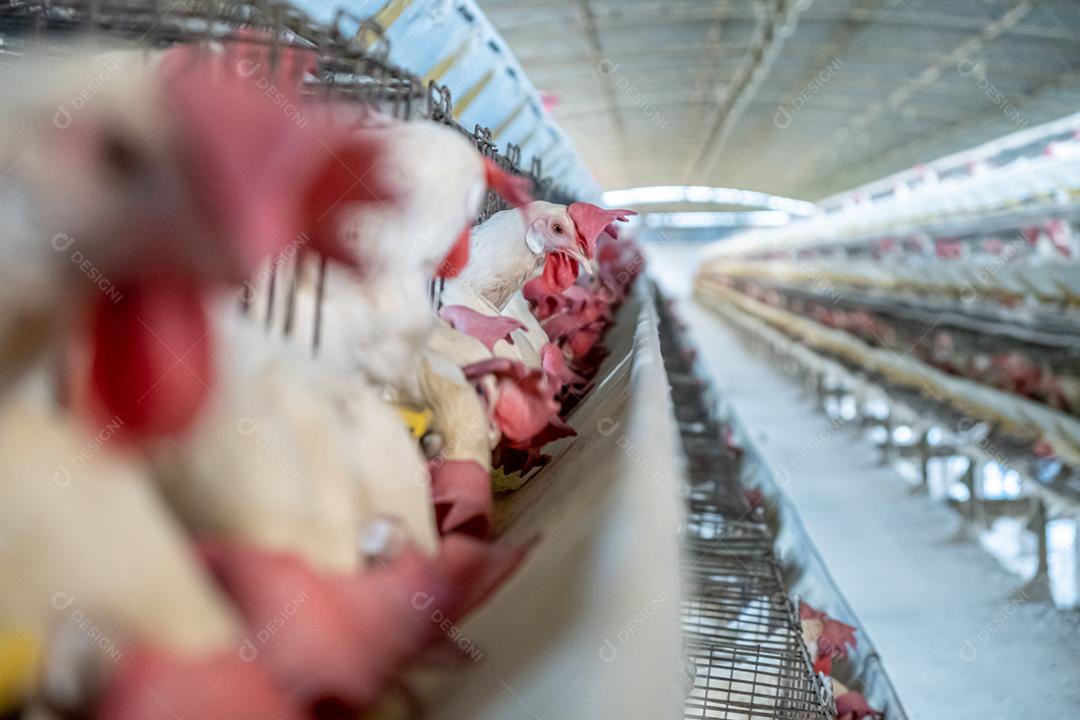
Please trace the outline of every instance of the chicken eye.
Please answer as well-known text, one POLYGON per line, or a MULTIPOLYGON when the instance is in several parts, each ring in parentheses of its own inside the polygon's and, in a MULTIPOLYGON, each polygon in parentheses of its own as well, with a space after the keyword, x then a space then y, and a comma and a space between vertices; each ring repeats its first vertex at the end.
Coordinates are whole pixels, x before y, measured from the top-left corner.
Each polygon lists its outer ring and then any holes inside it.
POLYGON ((558 223, 553 225, 553 232, 557 235, 564 235, 564 229, 562 225, 558 223))
POLYGON ((139 150, 123 136, 114 132, 108 132, 103 139, 101 150, 103 162, 110 172, 120 178, 127 180, 136 176, 144 168, 144 160, 139 150))

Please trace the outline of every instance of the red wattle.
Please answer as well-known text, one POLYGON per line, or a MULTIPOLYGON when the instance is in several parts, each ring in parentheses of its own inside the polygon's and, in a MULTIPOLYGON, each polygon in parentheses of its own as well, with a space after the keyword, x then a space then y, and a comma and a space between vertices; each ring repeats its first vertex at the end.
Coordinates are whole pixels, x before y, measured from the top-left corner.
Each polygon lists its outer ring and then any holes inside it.
POLYGON ((210 330, 206 311, 199 291, 193 283, 177 280, 159 278, 118 286, 121 298, 117 301, 102 295, 94 308, 92 319, 90 386, 92 401, 107 417, 114 417, 122 423, 122 434, 137 439, 180 433, 190 426, 204 402, 213 382, 210 330))
POLYGON ((451 278, 457 276, 467 265, 470 255, 470 246, 469 241, 471 228, 467 226, 463 230, 453 246, 436 271, 436 278, 451 278))
POLYGON ((579 271, 578 262, 564 253, 552 253, 547 255, 542 276, 550 292, 557 294, 572 286, 577 279, 579 271))

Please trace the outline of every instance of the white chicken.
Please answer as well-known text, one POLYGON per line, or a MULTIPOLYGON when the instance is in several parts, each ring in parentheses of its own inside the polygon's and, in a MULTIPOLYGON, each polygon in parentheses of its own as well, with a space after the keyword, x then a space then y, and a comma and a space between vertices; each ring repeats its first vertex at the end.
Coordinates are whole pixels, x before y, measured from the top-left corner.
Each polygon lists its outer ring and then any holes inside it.
POLYGON ((334 173, 355 172, 368 166, 376 151, 374 142, 342 137, 327 121, 328 113, 313 111, 306 130, 287 118, 252 82, 220 73, 193 48, 182 46, 145 62, 142 51, 108 52, 93 48, 61 61, 27 60, 0 73, 0 84, 13 99, 0 114, 0 158, 6 159, 0 203, 7 221, 0 274, 0 303, 10 311, 0 322, 0 389, 10 384, 50 340, 66 336, 64 325, 70 317, 90 318, 91 391, 103 412, 123 418, 127 432, 145 437, 181 431, 197 413, 209 381, 201 372, 206 357, 204 295, 213 287, 245 279, 263 258, 278 252, 296 232, 324 214, 321 205, 309 203, 304 190, 334 173), (186 357, 190 372, 167 372, 175 363, 174 354, 186 357), (337 160, 348 150, 348 163, 337 160))
POLYGON ((31 659, 21 670, 24 690, 66 710, 86 710, 104 691, 117 716, 129 717, 142 706, 144 718, 161 718, 167 709, 148 711, 146 701, 154 692, 170 696, 181 685, 198 694, 182 700, 190 706, 203 693, 209 696, 192 718, 223 718, 223 707, 237 701, 209 693, 215 677, 239 681, 236 691, 253 707, 245 717, 286 717, 286 713, 259 666, 246 664, 236 654, 242 634, 238 618, 200 565, 182 531, 161 502, 139 465, 106 447, 108 428, 91 437, 20 387, 0 410, 0 431, 5 439, 0 475, 0 575, 6 583, 0 606, 0 628, 21 635, 36 651, 24 656, 31 659), (146 658, 153 657, 154 670, 148 673, 146 658), (260 692, 248 697, 246 691, 258 686, 260 692))
MULTIPOLYGON (((393 188, 393 201, 382 206, 366 207, 350 216, 344 224, 349 243, 363 259, 362 275, 329 267, 323 280, 321 309, 317 307, 320 289, 311 263, 304 263, 294 291, 291 328, 302 344, 313 343, 318 330, 320 359, 346 372, 358 373, 388 398, 412 408, 431 409, 433 431, 443 439, 443 460, 475 461, 485 475, 490 466, 491 430, 481 402, 459 368, 431 348, 423 349, 433 331, 450 330, 439 325, 427 293, 431 276, 453 274, 468 259, 468 231, 483 199, 485 184, 497 188, 512 202, 523 202, 520 184, 502 174, 476 152, 475 148, 450 128, 427 123, 365 125, 387 147, 378 167, 393 188), (316 329, 317 312, 321 317, 322 325, 316 329)), ((369 402, 362 433, 372 444, 370 450, 351 448, 353 458, 364 458, 370 469, 367 495, 377 506, 411 488, 416 499, 412 518, 432 509, 427 473, 401 464, 410 455, 385 451, 408 436, 403 424, 388 421, 371 430, 377 409, 369 402)), ((284 298, 275 311, 280 318, 288 313, 284 298)), ((405 502, 394 507, 400 518, 405 502)))
POLYGON ((560 291, 571 285, 578 274, 579 266, 591 274, 593 270, 593 256, 599 236, 615 221, 624 221, 635 212, 624 210, 606 210, 590 203, 579 202, 564 206, 542 201, 536 201, 526 206, 523 213, 500 212, 474 229, 470 237, 470 253, 474 261, 459 276, 448 282, 442 296, 444 304, 467 304, 475 293, 480 295, 501 313, 511 299, 542 266, 544 278, 553 291, 560 291))
POLYGON ((546 333, 534 316, 521 292, 526 282, 540 273, 553 292, 564 290, 576 279, 579 266, 592 273, 593 255, 598 237, 613 222, 626 219, 633 212, 625 210, 608 211, 589 203, 574 203, 569 207, 538 201, 529 204, 522 213, 498 213, 474 229, 470 237, 471 256, 476 260, 458 276, 448 282, 442 294, 443 305, 461 305, 486 315, 501 315, 515 319, 525 327, 512 333, 513 344, 503 341, 496 343, 494 350, 497 356, 519 360, 529 367, 540 367, 540 350, 548 341, 546 333))
POLYGON ((542 201, 534 201, 525 207, 523 212, 505 211, 497 213, 473 230, 470 236, 470 264, 456 277, 447 282, 442 294, 443 305, 470 305, 478 295, 500 313, 514 295, 541 267, 550 254, 561 254, 580 264, 591 273, 592 263, 586 248, 579 240, 579 232, 567 207, 542 201))
MULTIPOLYGON (((589 268, 591 263, 578 243, 576 228, 565 206, 534 200, 522 212, 502 211, 473 229, 469 239, 471 263, 456 277, 448 280, 441 294, 442 306, 461 306, 490 317, 501 316, 526 282, 538 272, 549 254, 564 252, 589 268)), ((545 333, 539 346, 534 343, 541 338, 536 332, 537 324, 522 297, 521 302, 513 303, 516 318, 526 329, 511 333, 512 343, 500 339, 491 351, 474 338, 455 332, 445 322, 433 336, 431 345, 459 365, 463 366, 495 356, 519 361, 530 367, 540 367, 540 347, 547 342, 545 333), (522 302, 526 312, 521 312, 522 302)))
POLYGON ((100 48, 87 49, 60 63, 26 58, 21 66, 6 65, 0 73, 0 91, 8 99, 0 115, 0 211, 4 219, 3 242, 0 246, 0 305, 6 309, 0 321, 0 390, 10 386, 49 342, 59 336, 60 325, 68 320, 72 301, 97 293, 116 294, 115 260, 146 235, 140 226, 191 227, 194 214, 181 208, 190 198, 181 193, 159 194, 164 185, 183 189, 175 156, 167 155, 167 139, 177 126, 168 120, 158 84, 125 54, 105 55, 100 48), (96 77, 106 77, 91 102, 75 111, 71 103, 96 77), (137 106, 139 113, 121 112, 137 106))
POLYGON ((228 307, 220 313, 219 339, 224 347, 220 386, 206 414, 189 435, 158 454, 162 489, 188 525, 199 535, 223 536, 270 550, 286 550, 296 553, 317 569, 344 572, 359 569, 362 559, 358 545, 363 531, 381 518, 398 521, 410 539, 429 554, 436 550, 436 535, 423 458, 397 413, 379 398, 359 375, 347 376, 316 364, 306 354, 273 340, 244 318, 232 318, 228 307))
MULTIPOLYGON (((444 311, 457 305, 490 318, 501 329, 506 324, 496 321, 527 280, 536 273, 549 255, 558 254, 589 264, 588 249, 591 245, 579 232, 567 207, 544 202, 532 202, 522 212, 502 211, 472 230, 469 240, 471 261, 460 274, 446 283, 441 296, 444 311)), ((454 402, 436 427, 445 444, 439 460, 471 463, 471 482, 458 482, 459 486, 479 485, 491 469, 491 452, 502 437, 497 425, 489 418, 498 397, 498 382, 490 375, 479 380, 491 408, 486 408, 478 401, 472 384, 459 371, 455 376, 445 369, 442 375, 431 378, 425 387, 441 387, 444 394, 453 393, 454 402)), ((474 333, 486 337, 488 344, 474 336, 454 329, 446 322, 440 322, 428 344, 428 351, 461 367, 500 357, 520 362, 531 369, 541 367, 541 349, 547 341, 545 333, 541 342, 526 302, 525 313, 530 318, 518 320, 532 336, 520 329, 509 334, 514 343, 493 339, 502 331, 474 333)), ((442 468, 437 465, 434 485, 440 485, 442 468)), ((430 404, 447 400, 428 396, 425 400, 430 404)))
MULTIPOLYGON (((390 188, 392 202, 367 206, 348 214, 343 226, 348 245, 363 259, 363 275, 328 267, 324 281, 319 334, 320 355, 346 370, 358 370, 378 387, 402 385, 414 371, 418 350, 424 345, 436 322, 428 294, 430 280, 436 273, 449 274, 468 258, 467 234, 484 198, 485 187, 490 183, 520 201, 514 182, 494 169, 463 136, 446 126, 424 122, 398 123, 384 120, 365 123, 365 129, 386 148, 377 166, 390 188)), ((295 292, 295 333, 302 344, 314 340, 318 285, 309 263, 295 292)))

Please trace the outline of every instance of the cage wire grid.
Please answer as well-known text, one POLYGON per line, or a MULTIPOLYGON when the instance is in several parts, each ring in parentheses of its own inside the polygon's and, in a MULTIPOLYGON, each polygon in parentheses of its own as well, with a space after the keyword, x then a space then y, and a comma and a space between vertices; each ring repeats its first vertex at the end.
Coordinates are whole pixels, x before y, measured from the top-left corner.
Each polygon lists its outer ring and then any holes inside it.
MULTIPOLYGON (((422 119, 452 127, 504 171, 530 179, 534 198, 567 205, 575 200, 544 175, 540 158, 533 157, 529 168, 523 168, 521 147, 508 142, 505 152, 500 152, 490 129, 477 124, 471 131, 455 120, 451 90, 435 82, 424 83, 417 74, 389 62, 390 46, 379 24, 339 8, 331 23, 322 24, 288 3, 271 0, 0 0, 0 58, 12 65, 29 52, 58 56, 68 52, 79 35, 87 34, 151 50, 182 44, 204 48, 203 61, 234 59, 237 46, 261 49, 270 80, 287 82, 288 63, 282 60, 291 50, 314 54, 314 69, 302 81, 302 95, 309 99, 356 103, 402 121, 422 119), (217 57, 210 51, 211 45, 225 50, 217 57)), ((288 339, 294 327, 296 285, 306 272, 316 276, 317 298, 314 310, 312 351, 317 353, 321 337, 323 301, 327 270, 327 261, 302 250, 286 261, 270 263, 264 307, 252 308, 246 295, 241 299, 244 311, 258 318, 270 332, 279 327, 288 339), (276 310, 278 293, 286 293, 284 308, 276 310)), ((509 206, 496 192, 488 191, 475 222, 480 223, 509 206)), ((433 307, 441 307, 442 282, 431 281, 428 290, 433 307)))
MULTIPOLYGON (((800 635, 797 611, 783 587, 769 532, 741 496, 737 479, 737 458, 722 445, 721 429, 711 421, 689 361, 685 359, 670 315, 661 305, 661 338, 688 457, 684 574, 688 587, 682 610, 687 661, 695 682, 685 705, 686 718, 781 718, 797 720, 833 717, 830 698, 813 672, 800 635)), ((96 32, 154 49, 178 43, 265 43, 273 71, 286 48, 316 50, 317 70, 304 92, 369 104, 402 121, 422 117, 454 127, 504 170, 532 177, 537 197, 557 202, 569 200, 540 173, 542 168, 535 160, 527 173, 520 168, 520 149, 510 145, 506 154, 500 153, 487 128, 465 129, 454 120, 449 89, 432 83, 425 88, 417 76, 388 62, 388 46, 377 25, 341 11, 330 26, 321 25, 284 2, 214 2, 195 0, 163 7, 161 0, 3 0, 0 4, 0 52, 10 60, 36 46, 48 52, 64 52, 64 42, 78 32, 96 32), (351 24, 356 30, 342 31, 342 24, 351 24)), ((501 199, 489 193, 478 221, 504 208, 501 199)), ((268 303, 266 325, 275 321, 268 303)), ((327 267, 319 265, 320 288, 327 267)), ((288 330, 291 308, 283 320, 288 330)), ((299 268, 291 269, 294 285, 299 268)))
POLYGON ((685 514, 682 535, 684 592, 682 623, 687 674, 693 681, 684 705, 684 718, 729 720, 822 720, 835 717, 833 702, 822 680, 815 674, 803 640, 796 605, 784 588, 780 568, 773 551, 773 537, 759 512, 746 501, 738 481, 738 455, 723 442, 723 428, 713 421, 706 405, 703 384, 695 375, 674 318, 661 300, 659 304, 661 344, 686 457, 685 514))

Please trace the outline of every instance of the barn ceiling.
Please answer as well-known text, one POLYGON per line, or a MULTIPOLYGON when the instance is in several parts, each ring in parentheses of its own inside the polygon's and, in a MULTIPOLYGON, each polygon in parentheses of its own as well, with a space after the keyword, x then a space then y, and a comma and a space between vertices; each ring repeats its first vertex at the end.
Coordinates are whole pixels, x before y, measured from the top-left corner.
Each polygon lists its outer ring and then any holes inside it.
POLYGON ((575 142, 591 171, 605 188, 674 184, 732 186, 816 200, 912 165, 1080 110, 1080 3, 1054 0, 684 0, 478 0, 539 89, 555 95, 554 117, 575 142))

